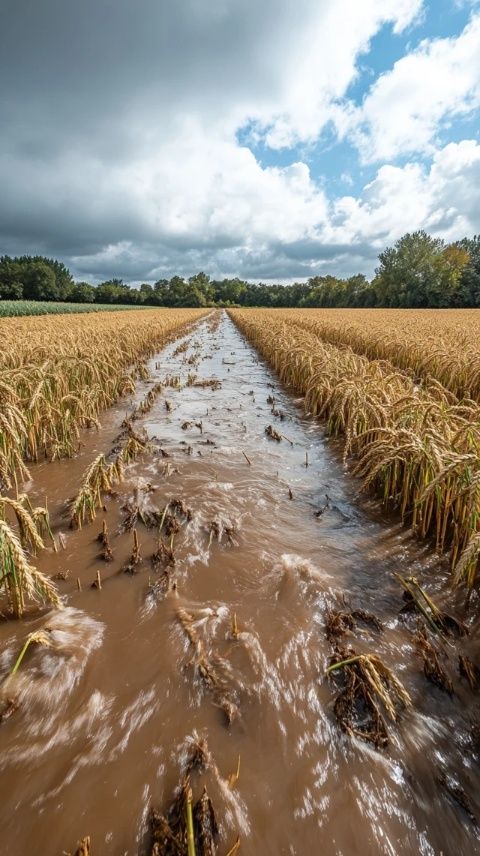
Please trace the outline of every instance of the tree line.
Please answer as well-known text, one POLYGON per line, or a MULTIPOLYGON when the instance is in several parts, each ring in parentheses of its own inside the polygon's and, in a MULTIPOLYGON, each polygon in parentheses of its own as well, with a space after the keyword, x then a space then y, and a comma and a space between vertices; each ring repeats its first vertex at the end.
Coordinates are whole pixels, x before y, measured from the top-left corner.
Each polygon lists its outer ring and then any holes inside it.
POLYGON ((345 279, 329 275, 312 277, 307 281, 289 285, 250 283, 238 278, 216 280, 201 272, 187 279, 177 275, 169 279, 161 279, 153 284, 145 283, 138 288, 132 287, 120 279, 111 279, 96 285, 75 281, 67 267, 61 262, 41 256, 0 257, 0 299, 18 300, 61 301, 85 303, 168 306, 175 307, 215 306, 344 307, 480 307, 480 235, 451 243, 430 236, 424 231, 408 233, 379 255, 379 263, 371 282, 362 273, 345 279))

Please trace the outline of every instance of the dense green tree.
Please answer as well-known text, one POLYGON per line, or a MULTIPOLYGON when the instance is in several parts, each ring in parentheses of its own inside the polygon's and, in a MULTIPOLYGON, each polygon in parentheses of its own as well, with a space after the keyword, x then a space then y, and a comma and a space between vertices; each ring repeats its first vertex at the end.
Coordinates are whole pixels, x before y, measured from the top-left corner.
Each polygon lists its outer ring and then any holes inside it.
POLYGON ((70 273, 70 272, 63 263, 54 259, 42 259, 42 257, 36 257, 36 261, 44 261, 53 271, 55 275, 57 293, 58 295, 57 300, 63 301, 67 301, 71 299, 70 296, 74 283, 73 278, 70 273))
POLYGON ((26 299, 42 301, 54 301, 60 299, 59 290, 57 287, 55 274, 50 265, 43 261, 33 260, 23 266, 22 275, 24 285, 23 292, 23 297, 26 299))
POLYGON ((441 240, 432 238, 423 231, 419 231, 412 233, 408 233, 395 243, 394 247, 387 247, 379 256, 380 265, 376 270, 375 285, 380 305, 398 307, 406 306, 421 307, 428 305, 428 295, 434 291, 437 274, 435 263, 437 256, 442 252, 443 244, 441 240))
POLYGON ((198 274, 190 277, 188 281, 191 290, 193 291, 191 293, 196 295, 198 300, 203 301, 198 303, 198 305, 207 305, 214 302, 214 290, 210 281, 210 277, 203 272, 199 272, 198 274))
POLYGON ((480 307, 480 235, 477 235, 470 239, 465 238, 457 243, 459 247, 468 253, 469 259, 462 271, 459 286, 457 293, 457 305, 471 307, 480 307))
POLYGON ((94 302, 96 293, 96 288, 88 283, 81 281, 74 283, 70 292, 69 300, 73 302, 82 303, 89 303, 94 302))
POLYGON ((361 273, 346 279, 330 275, 314 276, 306 282, 287 285, 278 284, 250 283, 237 277, 213 281, 202 270, 188 279, 175 275, 170 280, 160 279, 153 286, 145 282, 137 289, 116 278, 92 286, 84 282, 74 283, 70 273, 62 262, 40 256, 0 257, 0 299, 66 300, 101 303, 193 307, 237 305, 275 307, 369 307, 378 306, 421 307, 480 306, 480 236, 448 244, 420 230, 404 236, 381 253, 374 280, 370 283, 361 273))
POLYGON ((0 300, 17 300, 23 298, 23 283, 12 279, 13 280, 8 281, 4 281, 0 280, 0 300))
POLYGON ((21 266, 18 261, 7 256, 0 257, 0 299, 21 299, 23 296, 23 286, 21 266))
POLYGON ((150 284, 146 283, 141 283, 139 290, 139 294, 141 302, 147 304, 154 304, 154 292, 153 288, 150 284))
POLYGON ((96 287, 95 294, 95 303, 130 304, 141 303, 141 298, 140 294, 137 290, 130 287, 120 279, 115 278, 103 282, 96 287))
POLYGON ((216 281, 211 283, 213 291, 213 298, 215 303, 225 305, 234 305, 241 304, 247 289, 247 283, 237 278, 232 279, 225 279, 221 281, 216 281))

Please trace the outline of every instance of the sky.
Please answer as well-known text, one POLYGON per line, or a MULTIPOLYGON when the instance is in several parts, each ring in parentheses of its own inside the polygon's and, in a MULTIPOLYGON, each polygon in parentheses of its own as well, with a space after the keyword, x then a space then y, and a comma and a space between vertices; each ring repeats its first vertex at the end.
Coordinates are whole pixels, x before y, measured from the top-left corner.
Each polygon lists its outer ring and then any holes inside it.
POLYGON ((379 252, 410 230, 423 229, 448 241, 480 233, 480 0, 209 0, 0 0, 0 254, 40 254, 63 259, 77 279, 96 282, 116 276, 134 284, 204 271, 214 278, 234 276, 264 282, 302 281, 313 275, 373 275, 379 252))

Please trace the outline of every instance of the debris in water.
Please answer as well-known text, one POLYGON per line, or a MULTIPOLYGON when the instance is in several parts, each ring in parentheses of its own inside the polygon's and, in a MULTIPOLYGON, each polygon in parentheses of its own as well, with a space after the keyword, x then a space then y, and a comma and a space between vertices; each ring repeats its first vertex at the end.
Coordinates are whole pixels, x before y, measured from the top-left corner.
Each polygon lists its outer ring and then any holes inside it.
POLYGON ((199 772, 209 766, 210 758, 205 741, 194 741, 192 753, 187 761, 185 770, 176 789, 174 798, 165 816, 152 808, 150 815, 150 825, 152 840, 151 856, 214 856, 217 852, 218 826, 213 805, 208 794, 206 786, 204 786, 200 797, 193 806, 191 779, 192 771, 199 772))
POLYGON ((334 643, 336 639, 340 638, 356 627, 356 622, 361 621, 379 631, 383 631, 384 625, 376 616, 361 609, 356 609, 348 612, 337 610, 328 610, 325 628, 326 636, 329 642, 334 643))
POLYGON ((181 608, 177 610, 177 618, 195 651, 195 657, 193 661, 194 667, 206 688, 211 692, 215 704, 223 711, 228 725, 239 716, 239 710, 232 691, 228 686, 227 679, 229 672, 229 666, 226 660, 207 651, 195 625, 195 615, 185 609, 181 608))
POLYGON ((204 738, 196 739, 191 738, 190 741, 191 749, 191 753, 188 759, 185 772, 188 776, 193 770, 199 771, 198 772, 206 770, 211 764, 211 757, 207 742, 204 738))
POLYGON ((237 616, 235 612, 234 612, 232 617, 232 621, 231 634, 232 639, 237 640, 239 635, 238 627, 237 622, 237 616))
POLYGON ((218 827, 213 806, 208 794, 206 787, 204 787, 202 794, 193 809, 193 825, 195 829, 195 841, 197 853, 201 856, 215 856, 216 852, 216 840, 218 837, 218 827))
POLYGON ((109 540, 108 528, 105 518, 102 524, 102 531, 98 534, 98 539, 102 545, 103 549, 102 550, 101 557, 104 561, 109 562, 113 561, 114 557, 109 540))
POLYGON ((405 591, 406 609, 416 608, 424 617, 433 632, 446 634, 453 633, 458 636, 463 636, 468 634, 468 628, 461 622, 449 614, 442 612, 419 584, 415 577, 411 576, 407 578, 403 578, 400 574, 396 573, 393 575, 398 579, 405 591))
POLYGON ((388 743, 389 739, 385 720, 380 709, 381 704, 392 721, 396 721, 398 717, 398 707, 410 708, 412 704, 410 696, 400 681, 378 656, 373 654, 358 654, 352 649, 337 649, 326 672, 328 676, 341 670, 343 685, 334 705, 334 711, 341 728, 350 735, 355 735, 374 744, 376 748, 384 748, 388 743))
POLYGON ((452 683, 439 661, 438 653, 432 643, 428 638, 426 627, 420 627, 415 637, 415 642, 420 653, 423 659, 423 668, 426 678, 451 696, 454 692, 452 683))
POLYGON ((314 513, 316 518, 320 518, 329 507, 330 509, 330 500, 328 494, 325 494, 326 500, 324 505, 314 513))
POLYGON ((191 509, 187 507, 185 503, 182 499, 178 498, 174 498, 169 501, 168 506, 173 510, 175 514, 179 514, 185 518, 188 523, 193 519, 193 513, 191 509))
POLYGON ((480 670, 466 655, 459 655, 459 672, 462 677, 466 678, 472 690, 477 688, 480 675, 480 670))
POLYGON ((218 541, 220 541, 221 529, 220 525, 218 521, 212 521, 209 525, 209 546, 210 546, 214 537, 218 541))
POLYGON ((156 551, 152 554, 151 559, 152 565, 155 571, 168 568, 175 565, 175 558, 174 553, 171 547, 163 541, 164 540, 159 537, 156 551))
POLYGON ((239 779, 240 773, 240 768, 241 758, 239 754, 238 758, 236 770, 229 775, 227 782, 230 789, 232 790, 235 786, 239 779))
POLYGON ((209 388, 214 391, 220 389, 222 385, 221 381, 217 379, 211 378, 213 379, 209 379, 201 381, 196 381, 193 385, 194 387, 209 388))
POLYGON ((475 816, 471 799, 465 791, 453 778, 442 771, 438 778, 439 785, 444 789, 447 794, 457 805, 461 807, 475 827, 477 828, 478 824, 476 816, 475 816))
POLYGON ((2 724, 8 720, 18 709, 18 702, 13 698, 8 697, 2 700, 0 704, 0 724, 2 724))
POLYGON ((236 856, 240 848, 240 837, 238 836, 233 846, 228 852, 225 856, 236 856))
POLYGON ((91 840, 89 835, 80 841, 74 854, 74 856, 91 856, 91 850, 90 848, 91 844, 91 840))
POLYGON ((278 442, 280 442, 282 438, 280 434, 274 429, 272 425, 268 425, 265 429, 265 434, 272 439, 278 442))
POLYGON ((325 628, 326 637, 329 642, 333 642, 337 639, 345 635, 355 627, 355 622, 351 614, 339 611, 340 610, 328 610, 327 612, 325 628))
POLYGON ((137 572, 137 565, 142 562, 142 557, 141 557, 138 539, 138 534, 136 529, 133 529, 133 548, 132 553, 128 562, 124 567, 123 570, 125 573, 134 574, 137 572))
POLYGON ((352 611, 353 618, 366 624, 372 626, 376 630, 380 632, 384 631, 384 624, 377 616, 362 609, 357 609, 352 611))

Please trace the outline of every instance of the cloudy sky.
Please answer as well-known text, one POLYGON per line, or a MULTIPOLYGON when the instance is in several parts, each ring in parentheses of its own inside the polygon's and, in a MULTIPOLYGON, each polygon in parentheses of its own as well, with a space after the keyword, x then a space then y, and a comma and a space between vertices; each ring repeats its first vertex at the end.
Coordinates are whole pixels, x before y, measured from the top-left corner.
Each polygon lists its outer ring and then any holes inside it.
POLYGON ((480 0, 177 0, 0 0, 0 254, 42 253, 63 259, 78 278, 96 281, 115 275, 133 283, 204 270, 211 275, 287 281, 322 273, 372 275, 379 250, 408 230, 423 228, 448 240, 480 232, 480 0))

